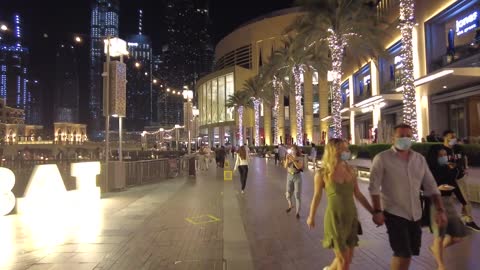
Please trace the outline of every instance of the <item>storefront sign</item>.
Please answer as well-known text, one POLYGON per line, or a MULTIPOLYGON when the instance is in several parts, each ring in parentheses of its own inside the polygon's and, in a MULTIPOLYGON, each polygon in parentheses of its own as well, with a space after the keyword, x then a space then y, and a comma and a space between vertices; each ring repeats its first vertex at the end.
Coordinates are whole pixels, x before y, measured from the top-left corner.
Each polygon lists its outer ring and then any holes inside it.
MULTIPOLYGON (((96 175, 100 174, 100 162, 85 162, 83 163, 71 163, 71 175, 75 177, 77 190, 67 191, 65 187, 64 182, 56 164, 38 165, 35 167, 28 184, 23 198, 17 198, 17 214, 30 214, 41 215, 49 212, 54 213, 60 210, 74 211, 79 208, 84 204, 91 203, 100 200, 100 190, 96 185, 96 175)), ((10 169, 0 167, 0 207, 0 216, 10 213, 15 205, 15 198, 11 192, 15 182, 15 177, 13 173, 10 169)))
POLYGON ((473 30, 478 27, 478 11, 475 11, 458 20, 456 20, 456 32, 457 36, 459 36, 473 30))

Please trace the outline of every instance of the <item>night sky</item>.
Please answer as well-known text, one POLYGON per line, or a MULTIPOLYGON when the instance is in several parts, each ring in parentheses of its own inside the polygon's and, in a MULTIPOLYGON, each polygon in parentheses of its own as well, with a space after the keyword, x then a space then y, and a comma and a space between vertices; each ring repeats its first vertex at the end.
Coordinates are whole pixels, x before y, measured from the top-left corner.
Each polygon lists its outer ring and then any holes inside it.
MULTIPOLYGON (((42 85, 44 93, 42 97, 45 109, 44 120, 48 127, 52 123, 53 109, 52 94, 55 86, 54 82, 55 60, 55 47, 67 40, 72 40, 74 34, 90 34, 90 0, 45 0, 41 1, 29 0, 6 0, 1 2, 0 15, 0 23, 12 24, 13 20, 13 14, 17 12, 21 15, 23 26, 24 45, 30 49, 30 73, 33 79, 44 80, 42 85), (44 38, 44 33, 48 34, 48 38, 44 38)), ((208 0, 211 20, 210 31, 214 45, 223 37, 240 25, 256 17, 275 10, 291 7, 295 0, 208 0)), ((143 33, 151 37, 153 44, 154 53, 159 51, 163 41, 159 30, 162 25, 162 0, 120 0, 120 36, 124 38, 131 34, 136 34, 138 30, 138 9, 142 8, 144 12, 143 33)), ((89 44, 85 43, 78 49, 83 51, 84 59, 79 59, 80 77, 80 98, 81 122, 86 122, 88 95, 88 54, 89 44)))
MULTIPOLYGON (((25 0, 8 0, 3 2, 0 11, 0 21, 10 21, 14 12, 19 12, 24 20, 24 31, 26 39, 25 43, 34 48, 36 39, 42 36, 44 32, 48 33, 52 36, 67 33, 89 33, 90 5, 90 0, 47 0, 43 1, 25 0)), ((215 43, 238 26, 251 19, 271 11, 292 6, 293 0, 210 0, 210 7, 212 23, 211 28, 211 34, 215 43)), ((162 6, 160 0, 121 0, 120 5, 121 12, 120 17, 120 32, 122 36, 137 33, 137 9, 144 8, 144 33, 151 36, 155 48, 159 47, 162 41, 161 36, 155 34, 155 29, 161 26, 161 10, 162 6)))

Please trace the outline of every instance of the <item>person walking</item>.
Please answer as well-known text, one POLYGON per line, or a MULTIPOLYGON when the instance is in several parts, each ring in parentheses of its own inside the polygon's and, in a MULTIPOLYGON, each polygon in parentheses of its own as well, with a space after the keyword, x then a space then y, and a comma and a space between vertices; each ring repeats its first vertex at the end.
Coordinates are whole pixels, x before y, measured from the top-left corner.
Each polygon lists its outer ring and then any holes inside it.
POLYGON ((459 188, 457 181, 457 177, 460 172, 458 167, 448 163, 448 158, 447 151, 443 149, 439 150, 435 159, 429 156, 429 166, 436 181, 441 194, 442 201, 444 205, 448 223, 446 227, 440 228, 435 221, 436 210, 434 206, 430 208, 431 229, 434 235, 434 240, 433 244, 430 248, 438 265, 438 270, 445 270, 444 257, 445 248, 460 242, 466 235, 466 228, 455 208, 455 205, 452 197, 453 193, 462 204, 465 204, 465 199, 459 188))
POLYGON ((289 153, 286 157, 285 161, 284 166, 287 170, 286 197, 288 203, 288 207, 285 212, 289 213, 293 207, 292 200, 292 196, 295 196, 296 204, 295 202, 296 210, 296 218, 299 219, 300 217, 301 200, 302 184, 302 174, 304 166, 300 151, 298 147, 295 144, 290 150, 289 148, 289 153))
POLYGON ((279 146, 275 146, 273 152, 274 150, 275 165, 277 165, 280 160, 279 153, 279 146))
POLYGON ((358 244, 358 235, 360 226, 354 200, 354 196, 359 201, 366 210, 373 214, 373 209, 369 202, 360 191, 358 186, 356 170, 346 162, 351 156, 347 142, 342 139, 331 139, 327 145, 322 160, 322 169, 315 174, 314 183, 314 195, 312 200, 307 224, 311 230, 315 227, 315 215, 320 202, 323 190, 324 190, 327 197, 327 206, 324 218, 324 237, 323 244, 324 248, 334 249, 335 257, 330 266, 325 267, 324 270, 333 269, 349 269, 353 257, 354 249, 358 244))
POLYGON ((421 238, 422 233, 421 226, 422 209, 419 195, 422 187, 425 196, 430 197, 436 209, 435 221, 440 228, 445 227, 447 220, 443 204, 440 197, 440 192, 424 158, 421 154, 410 149, 412 144, 413 132, 411 126, 402 123, 394 128, 394 146, 390 149, 379 153, 373 160, 370 175, 369 191, 371 195, 374 212, 372 220, 378 226, 386 225, 390 244, 393 251, 391 270, 405 270, 409 269, 412 256, 418 256, 420 252, 421 238))
POLYGON ((279 147, 279 159, 282 164, 285 162, 285 158, 287 153, 287 150, 283 144, 280 144, 279 147))
POLYGON ((202 172, 203 171, 207 169, 207 159, 206 154, 205 147, 201 147, 199 151, 199 168, 202 172))
POLYGON ((241 193, 244 194, 244 192, 246 185, 248 172, 248 168, 249 158, 246 151, 245 146, 242 146, 238 151, 237 157, 235 163, 234 171, 238 170, 240 175, 241 185, 241 193))
POLYGON ((467 185, 466 181, 468 176, 467 169, 468 171, 468 163, 467 156, 459 148, 457 138, 455 132, 451 130, 446 130, 443 134, 443 145, 436 145, 431 147, 428 155, 429 159, 435 160, 441 150, 445 150, 447 154, 447 158, 449 166, 453 168, 457 168, 458 172, 456 180, 458 184, 458 190, 462 195, 465 199, 461 201, 462 205, 462 220, 468 228, 476 232, 480 232, 480 228, 474 221, 472 214, 472 206, 469 199, 467 189, 467 185))

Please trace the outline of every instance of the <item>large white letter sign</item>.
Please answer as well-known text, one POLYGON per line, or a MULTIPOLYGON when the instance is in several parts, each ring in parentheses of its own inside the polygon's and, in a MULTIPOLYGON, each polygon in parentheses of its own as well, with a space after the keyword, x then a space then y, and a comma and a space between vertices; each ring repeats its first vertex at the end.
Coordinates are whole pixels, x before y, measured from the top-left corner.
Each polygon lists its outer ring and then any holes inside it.
POLYGON ((71 175, 76 177, 76 191, 80 197, 80 203, 93 200, 100 200, 100 188, 96 186, 96 175, 100 174, 101 169, 99 162, 85 162, 81 163, 71 163, 71 175))
POLYGON ((17 210, 18 214, 32 214, 41 216, 65 211, 66 210, 70 212, 85 208, 99 202, 100 198, 100 188, 96 186, 96 175, 100 174, 100 162, 86 162, 84 163, 71 163, 71 172, 72 176, 76 177, 76 184, 77 190, 67 191, 57 165, 53 164, 45 165, 38 165, 35 167, 26 189, 24 197, 17 200, 17 210))
POLYGON ((63 180, 56 164, 49 164, 47 165, 37 165, 34 170, 31 176, 25 192, 24 198, 18 198, 17 203, 17 210, 18 214, 36 214, 57 212, 66 209, 67 192, 63 180))
POLYGON ((15 184, 15 175, 11 170, 6 168, 0 167, 0 217, 9 214, 13 209, 15 205, 15 196, 11 191, 15 184))

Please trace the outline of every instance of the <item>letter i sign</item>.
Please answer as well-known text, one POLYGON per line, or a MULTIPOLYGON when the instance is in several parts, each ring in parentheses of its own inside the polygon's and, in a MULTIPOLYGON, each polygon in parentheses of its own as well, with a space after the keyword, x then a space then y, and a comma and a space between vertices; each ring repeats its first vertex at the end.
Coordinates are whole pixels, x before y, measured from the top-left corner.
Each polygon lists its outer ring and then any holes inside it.
POLYGON ((11 170, 6 168, 0 167, 0 217, 8 214, 12 211, 15 206, 16 200, 14 195, 11 191, 15 184, 15 175, 11 170))

